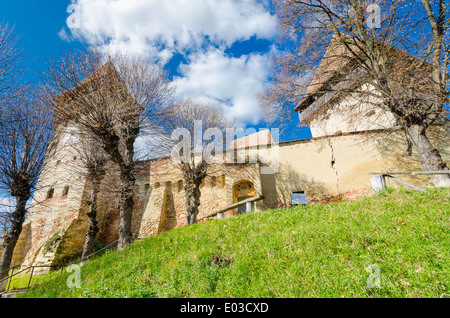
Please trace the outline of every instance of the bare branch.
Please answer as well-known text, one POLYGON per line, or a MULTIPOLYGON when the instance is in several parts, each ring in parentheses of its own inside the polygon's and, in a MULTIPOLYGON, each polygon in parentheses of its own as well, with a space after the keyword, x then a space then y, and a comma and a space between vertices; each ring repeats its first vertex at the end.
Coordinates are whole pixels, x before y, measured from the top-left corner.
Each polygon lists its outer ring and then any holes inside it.
POLYGON ((81 130, 96 136, 105 152, 118 167, 122 184, 120 203, 121 223, 119 230, 119 250, 131 243, 131 215, 133 204, 133 190, 135 182, 135 142, 143 129, 149 129, 157 126, 167 113, 166 105, 170 102, 174 90, 164 71, 159 67, 150 64, 141 58, 120 54, 116 56, 106 58, 95 51, 89 51, 69 54, 58 61, 51 61, 47 77, 46 101, 55 111, 55 115, 60 122, 71 122, 79 126, 81 130))

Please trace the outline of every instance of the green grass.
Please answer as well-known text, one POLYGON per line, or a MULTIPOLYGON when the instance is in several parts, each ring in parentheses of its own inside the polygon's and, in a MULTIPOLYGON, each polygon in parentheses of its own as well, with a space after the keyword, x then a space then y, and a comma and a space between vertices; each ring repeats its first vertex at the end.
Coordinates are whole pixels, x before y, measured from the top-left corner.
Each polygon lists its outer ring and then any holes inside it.
POLYGON ((81 267, 81 288, 68 288, 66 283, 71 273, 65 273, 24 293, 22 297, 243 297, 437 297, 449 293, 450 247, 450 189, 431 189, 423 193, 403 189, 395 190, 390 189, 382 193, 355 201, 263 211, 223 220, 216 220, 177 229, 135 243, 122 252, 111 250, 81 267), (365 269, 373 263, 380 267, 380 288, 369 288, 367 282, 371 273, 365 269))
POLYGON ((30 281, 30 276, 31 276, 29 271, 21 273, 15 276, 13 276, 9 285, 9 290, 12 290, 26 288, 30 283, 30 287, 31 286, 42 283, 56 278, 60 275, 61 271, 62 270, 59 270, 55 271, 51 271, 45 274, 38 274, 34 273, 30 281))

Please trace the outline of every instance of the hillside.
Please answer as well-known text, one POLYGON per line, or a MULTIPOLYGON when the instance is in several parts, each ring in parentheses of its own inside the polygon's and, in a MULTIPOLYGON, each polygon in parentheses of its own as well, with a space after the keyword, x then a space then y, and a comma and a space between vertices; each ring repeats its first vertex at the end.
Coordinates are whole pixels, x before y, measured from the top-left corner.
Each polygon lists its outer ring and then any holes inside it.
POLYGON ((290 209, 268 210, 223 220, 214 220, 170 231, 135 243, 125 251, 119 252, 111 250, 93 260, 81 268, 81 288, 68 289, 66 281, 70 273, 64 274, 25 293, 22 297, 243 297, 436 297, 449 294, 450 282, 450 189, 431 189, 424 193, 390 189, 383 193, 351 202, 343 201, 325 205, 300 206, 290 209), (380 288, 369 288, 367 282, 372 272, 366 270, 372 263, 380 267, 380 288))

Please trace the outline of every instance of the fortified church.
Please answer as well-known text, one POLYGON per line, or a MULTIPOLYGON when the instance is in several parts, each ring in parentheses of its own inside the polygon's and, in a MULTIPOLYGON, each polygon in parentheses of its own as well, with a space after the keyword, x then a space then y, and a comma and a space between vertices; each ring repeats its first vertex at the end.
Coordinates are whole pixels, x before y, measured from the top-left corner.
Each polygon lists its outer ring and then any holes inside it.
MULTIPOLYGON (((385 171, 418 171, 422 169, 415 150, 410 156, 405 154, 407 144, 404 132, 396 127, 394 116, 371 103, 361 103, 350 94, 342 94, 325 102, 313 94, 319 90, 312 80, 308 98, 301 101, 295 109, 302 123, 308 122, 313 138, 308 139, 276 143, 269 129, 236 141, 228 147, 250 150, 265 146, 275 162, 260 160, 238 164, 224 163, 208 176, 201 186, 201 203, 197 220, 207 221, 209 215, 242 200, 257 196, 265 197, 256 203, 255 210, 292 206, 296 204, 312 204, 344 199, 350 200, 373 193, 370 173, 385 171), (322 107, 326 107, 327 111, 319 111, 322 107)), ((32 206, 15 249, 12 265, 20 264, 24 266, 64 264, 81 255, 87 227, 87 206, 85 199, 89 192, 89 186, 73 167, 79 159, 73 149, 77 141, 70 132, 74 128, 64 123, 57 127, 53 143, 57 150, 57 156, 51 158, 46 172, 41 175, 34 198, 39 204, 32 206)), ((171 157, 138 162, 135 192, 135 204, 132 219, 132 230, 134 238, 140 239, 186 225, 185 194, 182 174, 174 167, 171 157)), ((115 187, 118 177, 112 173, 103 180, 98 206, 99 233, 97 239, 98 243, 105 245, 118 240, 119 213, 118 204, 120 195, 115 187)), ((430 128, 429 137, 446 162, 450 162, 450 142, 444 138, 446 132, 440 125, 430 128)), ((429 177, 423 176, 402 176, 403 180, 414 185, 425 187, 433 185, 429 177)), ((236 217, 242 211, 236 209, 226 212, 224 217, 236 217)))

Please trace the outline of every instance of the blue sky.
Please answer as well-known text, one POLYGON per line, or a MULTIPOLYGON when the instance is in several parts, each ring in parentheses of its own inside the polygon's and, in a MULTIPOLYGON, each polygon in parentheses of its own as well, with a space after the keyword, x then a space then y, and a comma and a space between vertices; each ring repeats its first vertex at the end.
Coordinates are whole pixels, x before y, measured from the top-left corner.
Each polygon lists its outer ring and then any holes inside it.
MULTIPOLYGON (((50 0, 44 1, 22 0, 10 1, 0 0, 0 21, 15 26, 16 35, 20 36, 19 45, 24 51, 26 62, 32 64, 25 78, 35 80, 45 69, 45 64, 49 56, 57 56, 68 50, 94 45, 110 53, 124 51, 147 56, 166 68, 177 85, 179 98, 187 97, 217 104, 247 127, 260 128, 275 128, 262 123, 261 112, 255 94, 267 85, 270 75, 270 62, 276 50, 275 40, 277 33, 276 21, 269 0, 76 0, 50 0)), ((293 112, 294 124, 280 134, 280 141, 310 138, 309 128, 299 128, 297 114, 293 112)))

